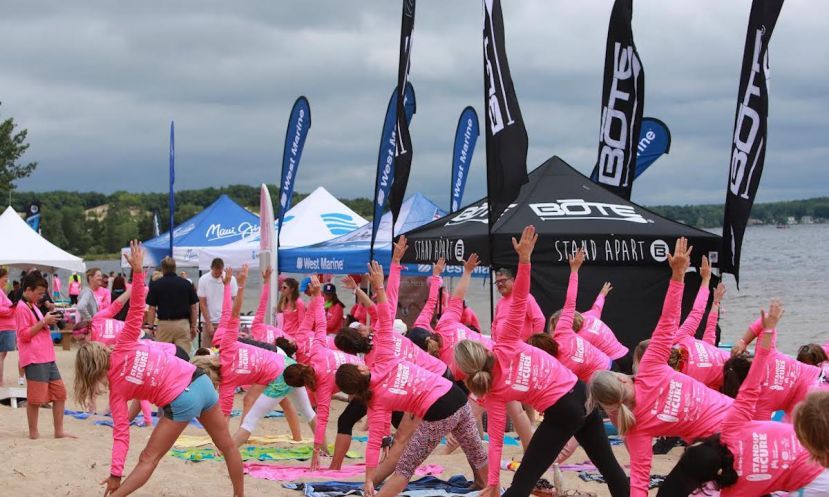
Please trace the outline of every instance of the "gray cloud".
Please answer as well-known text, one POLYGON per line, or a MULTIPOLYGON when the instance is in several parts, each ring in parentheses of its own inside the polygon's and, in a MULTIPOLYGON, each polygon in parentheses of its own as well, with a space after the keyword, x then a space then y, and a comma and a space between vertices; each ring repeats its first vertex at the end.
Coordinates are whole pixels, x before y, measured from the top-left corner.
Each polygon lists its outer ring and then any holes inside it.
MULTIPOLYGON (((29 159, 40 162, 36 175, 20 184, 25 191, 53 189, 159 191, 166 189, 168 121, 176 120, 177 189, 278 181, 287 114, 295 98, 302 93, 310 99, 313 121, 298 179, 297 190, 308 191, 320 185, 343 197, 372 195, 380 131, 389 94, 395 84, 400 16, 400 2, 373 0, 358 2, 305 1, 257 2, 17 2, 0 21, 9 48, 0 54, 0 110, 29 130, 29 159)), ((634 7, 634 33, 647 78, 645 113, 665 120, 673 132, 672 150, 634 186, 634 199, 647 204, 722 202, 749 2, 636 0, 634 7)), ((589 172, 595 159, 605 39, 611 2, 552 2, 538 0, 503 3, 510 65, 530 138, 529 168, 556 153, 582 172, 589 172)), ((772 38, 769 143, 759 201, 826 195, 829 173, 826 169, 829 47, 824 41, 827 19, 824 3, 788 0, 772 38)), ((416 18, 411 79, 417 92, 418 110, 411 127, 415 150, 409 192, 420 191, 441 204, 447 205, 451 146, 459 112, 470 104, 482 115, 481 3, 474 1, 437 2, 421 0, 416 18)), ((466 199, 484 195, 484 148, 481 140, 475 154, 466 199)))

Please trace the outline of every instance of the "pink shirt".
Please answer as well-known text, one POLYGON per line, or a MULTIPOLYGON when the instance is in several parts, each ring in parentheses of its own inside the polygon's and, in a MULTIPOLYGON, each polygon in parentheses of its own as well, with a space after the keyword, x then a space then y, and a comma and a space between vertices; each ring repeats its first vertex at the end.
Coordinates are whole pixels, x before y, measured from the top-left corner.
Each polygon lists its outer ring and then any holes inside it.
POLYGON ((174 348, 160 348, 139 339, 143 317, 146 292, 143 273, 139 272, 133 275, 133 290, 124 328, 116 340, 114 348, 110 355, 110 364, 108 375, 110 392, 109 401, 114 423, 111 474, 118 476, 123 475, 124 463, 129 447, 129 426, 127 402, 132 399, 146 400, 158 406, 166 406, 178 397, 190 384, 195 366, 174 356, 174 348))
POLYGON ((363 304, 359 303, 355 303, 351 308, 349 314, 358 322, 365 325, 367 321, 367 317, 368 313, 366 308, 363 304))
POLYGON ((295 303, 296 308, 292 310, 286 309, 282 311, 283 319, 283 324, 282 329, 291 336, 300 325, 304 319, 305 313, 305 305, 301 298, 298 298, 295 303))
POLYGON ((649 478, 652 459, 652 438, 656 436, 678 436, 689 442, 719 432, 725 415, 734 400, 709 388, 690 377, 674 370, 667 364, 679 322, 684 284, 680 282, 670 281, 661 316, 647 349, 641 360, 634 382, 635 392, 635 405, 633 412, 637 422, 624 439, 629 452, 637 456, 631 458, 630 483, 630 497, 644 497, 648 495, 649 478))
POLYGON ((102 286, 93 292, 97 305, 99 311, 109 306, 111 302, 111 293, 107 288, 102 286))
POLYGON ((60 293, 60 292, 62 288, 62 284, 61 280, 58 276, 54 276, 52 281, 53 291, 53 292, 60 293))
POLYGON ((756 405, 764 396, 761 384, 772 361, 773 354, 768 350, 758 346, 752 367, 722 425, 721 441, 728 447, 734 457, 734 468, 740 477, 735 484, 720 490, 721 497, 751 497, 768 494, 774 491, 795 491, 810 483, 823 472, 823 467, 811 460, 811 456, 799 443, 791 424, 766 421, 754 421, 756 405))
POLYGON ((461 323, 469 327, 475 328, 476 330, 480 330, 481 326, 479 320, 477 316, 472 308, 467 306, 463 310, 461 319, 461 323))
POLYGON ((372 359, 366 356, 366 363, 371 369, 370 388, 373 394, 368 404, 369 438, 366 449, 365 461, 368 468, 377 467, 382 438, 389 433, 392 411, 411 413, 422 419, 431 406, 454 386, 449 380, 409 362, 399 359, 394 352, 395 344, 391 339, 394 335, 390 309, 388 303, 377 304, 378 320, 372 359))
POLYGON ((335 382, 335 374, 340 365, 349 363, 354 364, 362 364, 363 360, 356 356, 345 353, 327 346, 327 338, 322 299, 313 299, 308 310, 308 314, 315 313, 314 331, 307 364, 313 368, 316 382, 316 388, 314 392, 316 399, 316 426, 314 434, 314 443, 319 446, 324 440, 325 432, 330 413, 330 405, 333 395, 339 391, 335 382))
POLYGON ((628 355, 629 349, 619 342, 611 328, 600 319, 605 301, 605 296, 600 293, 597 297, 592 307, 589 311, 582 313, 583 323, 579 332, 580 336, 602 351, 612 359, 618 359, 628 355))
POLYGON ((344 324, 344 306, 341 304, 332 304, 325 309, 325 315, 327 332, 331 334, 335 334, 343 328, 344 324))
POLYGON ((230 415, 233 405, 233 397, 237 386, 257 384, 266 385, 277 379, 285 368, 284 359, 281 355, 255 346, 238 342, 239 326, 239 317, 232 317, 232 289, 230 284, 225 284, 224 289, 224 298, 220 326, 221 332, 217 331, 220 359, 221 381, 219 387, 219 401, 224 415, 230 415))
POLYGON ((15 313, 19 359, 19 364, 21 368, 31 364, 41 364, 55 361, 54 345, 52 341, 49 327, 44 327, 33 336, 28 330, 44 318, 37 306, 30 307, 22 298, 15 307, 15 313))
POLYGON ((74 280, 71 280, 68 287, 69 295, 74 296, 75 296, 79 295, 80 291, 80 283, 74 280))
POLYGON ((553 336, 558 345, 557 359, 565 366, 576 374, 579 379, 585 382, 589 382, 593 374, 597 371, 610 369, 612 361, 609 357, 582 337, 574 332, 573 325, 578 287, 578 272, 571 272, 564 307, 556 326, 553 336))
POLYGON ((258 307, 251 326, 251 337, 255 340, 271 344, 274 344, 277 338, 286 336, 282 329, 275 326, 265 324, 264 319, 268 304, 270 291, 269 284, 263 286, 258 307))
MULTIPOLYGON (((395 332, 391 337, 388 338, 392 345, 389 351, 380 351, 376 344, 374 346, 371 351, 365 354, 365 361, 368 365, 374 362, 376 355, 380 353, 392 353, 398 360, 410 362, 430 372, 441 376, 445 374, 447 366, 444 362, 428 353, 416 345, 409 339, 395 332)), ((374 336, 376 341, 378 332, 376 332, 374 336)))
MULTIPOLYGON (((399 289, 402 266, 396 263, 391 263, 385 287, 387 296, 387 302, 391 311, 391 316, 393 320, 396 315, 399 296, 399 289)), ((367 311, 372 323, 377 323, 379 319, 377 312, 376 306, 372 306, 367 309, 367 311)))
MULTIPOLYGON (((534 297, 528 293, 525 319, 523 325, 521 335, 521 340, 526 341, 532 334, 545 332, 546 327, 546 323, 544 315, 534 297)), ((515 288, 513 287, 512 293, 500 299, 497 303, 491 328, 491 332, 492 340, 497 342, 502 330, 513 303, 515 288)))
POLYGON ((441 338, 441 346, 439 352, 439 357, 449 368, 456 380, 462 381, 467 377, 456 365, 454 355, 454 350, 458 342, 465 340, 471 340, 479 342, 488 350, 492 350, 493 346, 493 342, 488 338, 481 334, 470 329, 461 323, 461 315, 463 304, 463 300, 453 297, 451 297, 447 308, 442 316, 436 326, 435 331, 441 338))
POLYGON ((4 291, 0 291, 0 331, 10 331, 14 332, 17 328, 17 324, 15 314, 15 307, 4 291))
POLYGON ((578 381, 575 375, 547 352, 522 342, 522 333, 526 328, 527 304, 529 293, 531 263, 521 263, 518 268, 508 314, 500 326, 501 334, 492 351, 495 357, 492 375, 492 389, 482 398, 488 414, 489 456, 488 484, 497 486, 499 482, 500 465, 506 419, 506 403, 517 400, 530 405, 538 411, 543 412, 573 388, 578 381))
POLYGON ((90 336, 91 340, 102 343, 106 345, 114 345, 117 337, 121 332, 125 326, 125 322, 115 319, 114 316, 118 314, 123 307, 123 304, 117 300, 103 310, 99 310, 93 317, 91 324, 91 331, 90 336))
MULTIPOLYGON (((718 311, 712 308, 710 312, 702 340, 695 339, 694 334, 698 325, 698 319, 689 317, 678 332, 675 345, 687 351, 689 357, 680 371, 713 389, 719 391, 723 384, 724 379, 723 372, 723 366, 730 357, 730 353, 715 346, 718 311)), ((695 308, 700 302, 704 310, 708 292, 706 287, 705 292, 701 289, 694 304, 695 308)), ((691 314, 695 314, 693 309, 691 314)))

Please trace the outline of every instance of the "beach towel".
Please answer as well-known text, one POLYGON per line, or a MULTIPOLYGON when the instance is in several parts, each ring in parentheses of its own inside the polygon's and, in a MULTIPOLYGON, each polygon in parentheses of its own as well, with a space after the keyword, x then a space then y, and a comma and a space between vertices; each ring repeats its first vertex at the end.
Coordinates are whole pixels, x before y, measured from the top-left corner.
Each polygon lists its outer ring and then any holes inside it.
MULTIPOLYGON (((266 446, 244 446, 239 449, 243 461, 255 460, 260 461, 282 461, 297 460, 302 461, 309 460, 313 454, 313 446, 282 447, 266 446)), ((217 450, 211 446, 201 446, 197 447, 173 447, 168 453, 173 457, 189 461, 196 462, 211 460, 224 460, 217 450)), ((345 457, 351 459, 359 459, 362 455, 355 451, 348 451, 345 457)), ((328 448, 333 452, 333 444, 328 448)))
MULTIPOLYGON (((470 482, 462 475, 456 475, 445 481, 432 476, 425 476, 409 483, 405 490, 400 494, 412 497, 444 496, 461 495, 472 497, 477 495, 478 491, 469 489, 470 482)), ((306 497, 342 497, 348 495, 362 495, 363 482, 326 481, 328 482, 285 483, 281 486, 285 488, 302 491, 306 497)))
POLYGON ((82 411, 77 411, 66 409, 64 409, 64 415, 72 417, 79 420, 83 420, 88 419, 91 415, 90 413, 82 411))
MULTIPOLYGON (((287 434, 279 435, 251 436, 245 444, 256 445, 266 445, 279 443, 302 444, 309 444, 313 442, 313 439, 304 439, 301 441, 295 441, 287 434)), ((184 448, 190 448, 208 445, 212 445, 212 439, 207 435, 180 435, 174 444, 175 447, 184 448)))
MULTIPOLYGON (((345 465, 339 470, 322 469, 314 471, 309 470, 307 467, 299 466, 280 465, 256 463, 245 463, 243 466, 245 473, 254 478, 280 481, 289 480, 294 480, 302 478, 349 478, 365 475, 366 468, 364 464, 345 465)), ((415 474, 419 476, 432 475, 438 475, 443 472, 443 467, 438 465, 425 465, 418 467, 415 474)))
MULTIPOLYGON (((579 478, 586 482, 593 482, 604 483, 605 481, 601 474, 593 472, 585 472, 587 471, 578 473, 579 478)), ((649 489, 657 488, 663 483, 666 477, 665 475, 650 475, 649 489)))

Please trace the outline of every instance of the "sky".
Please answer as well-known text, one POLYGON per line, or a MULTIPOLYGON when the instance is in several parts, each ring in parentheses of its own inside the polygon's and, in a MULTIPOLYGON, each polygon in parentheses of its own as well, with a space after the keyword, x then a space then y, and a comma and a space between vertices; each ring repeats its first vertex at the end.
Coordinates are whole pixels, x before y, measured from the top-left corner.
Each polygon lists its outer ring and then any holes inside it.
MULTIPOLYGON (((39 163, 34 175, 18 183, 19 190, 135 191, 165 191, 170 120, 176 123, 176 186, 177 190, 234 184, 278 183, 287 119, 295 98, 305 94, 311 103, 312 124, 298 174, 296 191, 309 192, 320 185, 342 198, 373 196, 380 133, 388 98, 396 82, 401 2, 386 0, 347 2, 300 0, 229 2, 196 0, 142 2, 12 2, 0 19, 6 49, 0 52, 0 118, 13 117, 20 128, 28 129, 30 148, 24 158, 39 163)), ((648 205, 724 202, 741 62, 751 1, 713 0, 678 1, 634 0, 633 31, 646 76, 645 115, 663 119, 672 131, 672 149, 634 183, 632 200, 648 205)), ((556 154, 583 173, 589 173, 596 160, 605 45, 612 1, 559 1, 524 0, 503 2, 508 60, 529 137, 528 170, 556 154)), ((789 0, 784 5, 770 44, 770 112, 765 167, 757 202, 828 196, 829 78, 829 3, 789 0)), ((416 91, 417 111, 411 125, 414 157, 408 192, 418 191, 445 207, 449 200, 452 145, 459 114, 466 105, 474 105, 483 125, 482 9, 480 0, 422 1, 417 4, 410 78, 416 91)), ((485 148, 482 136, 474 157, 464 203, 485 195, 485 148)))

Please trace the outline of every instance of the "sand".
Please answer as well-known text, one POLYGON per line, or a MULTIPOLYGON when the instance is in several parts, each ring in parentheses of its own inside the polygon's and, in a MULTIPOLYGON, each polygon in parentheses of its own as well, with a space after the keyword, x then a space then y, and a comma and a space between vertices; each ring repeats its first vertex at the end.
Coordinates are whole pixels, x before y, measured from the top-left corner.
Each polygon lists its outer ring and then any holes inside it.
MULTIPOLYGON (((21 497, 51 495, 60 497, 102 495, 103 489, 98 483, 109 475, 111 443, 111 428, 94 425, 92 421, 66 417, 65 429, 79 439, 51 439, 52 427, 51 410, 40 409, 40 440, 28 440, 25 409, 0 406, 0 454, 3 459, 0 468, 1 495, 21 497)), ((197 495, 209 496, 232 495, 224 463, 220 461, 189 462, 165 456, 147 484, 133 495, 152 497, 166 496, 177 497, 197 495)), ((455 474, 470 476, 470 470, 460 449, 451 455, 441 455, 442 447, 426 461, 444 466, 443 479, 455 474)), ((252 496, 261 495, 302 497, 300 492, 284 489, 279 482, 245 477, 246 494, 252 496)), ((150 428, 132 427, 131 432, 131 447, 126 466, 128 471, 133 467, 151 432, 150 428)), ((56 347, 57 363, 67 387, 71 392, 75 349, 65 351, 56 347)), ((582 482, 574 472, 564 472, 565 484, 569 488, 592 492, 600 496, 610 496, 604 484, 582 482)), ((261 420, 256 435, 273 435, 290 433, 283 418, 261 420)), ((666 456, 656 456, 652 473, 666 475, 681 453, 681 449, 675 448, 666 456)), ((10 353, 5 362, 6 387, 17 382, 17 353, 10 353)), ((328 429, 329 439, 333 441, 336 429, 336 417, 345 404, 334 400, 328 429)), ((615 446, 614 450, 618 459, 624 467, 630 458, 623 446, 615 446)), ((521 448, 506 446, 503 459, 521 457, 521 448)), ((568 462, 578 463, 588 460, 580 448, 568 462)), ((511 481, 513 473, 502 470, 501 481, 504 487, 511 481)), ((203 431, 189 426, 184 434, 201 435, 203 431)), ((354 442, 351 448, 364 453, 364 443, 354 442)), ((235 430, 241 418, 231 418, 231 430, 235 430)), ((357 425, 355 435, 364 435, 362 422, 357 425)), ((308 425, 302 425, 303 435, 312 436, 308 425)), ((67 408, 77 409, 70 398, 67 408)), ((241 396, 237 394, 236 405, 241 406, 241 396)), ((304 465, 308 462, 298 461, 292 464, 304 465)))

